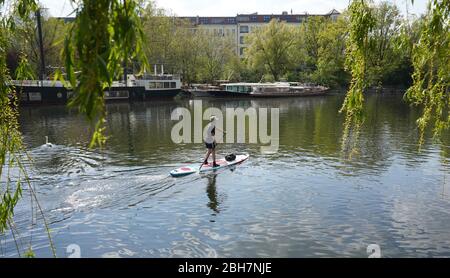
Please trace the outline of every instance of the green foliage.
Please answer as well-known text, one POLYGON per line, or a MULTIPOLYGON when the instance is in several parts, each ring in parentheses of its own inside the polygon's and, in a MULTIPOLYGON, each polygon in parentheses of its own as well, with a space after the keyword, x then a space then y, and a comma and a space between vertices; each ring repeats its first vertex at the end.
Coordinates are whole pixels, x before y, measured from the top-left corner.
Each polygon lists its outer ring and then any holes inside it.
MULTIPOLYGON (((8 50, 8 65, 12 72, 15 70, 22 55, 27 57, 28 63, 32 70, 35 76, 39 76, 40 64, 39 41, 38 42, 36 20, 34 15, 30 15, 30 19, 24 21, 19 25, 17 25, 12 39, 11 46, 8 50)), ((60 54, 63 46, 62 41, 69 28, 69 24, 67 24, 62 20, 54 18, 50 18, 45 14, 41 16, 43 39, 43 50, 45 59, 46 69, 44 76, 52 75, 55 70, 63 66, 63 61, 60 54)))
POLYGON ((145 39, 145 46, 144 50, 149 61, 149 64, 172 64, 171 56, 172 55, 172 49, 171 45, 175 43, 178 39, 177 32, 184 27, 188 27, 185 22, 176 20, 172 15, 168 15, 165 10, 157 8, 153 2, 150 2, 143 10, 142 22, 143 30, 146 34, 145 39))
POLYGON ((319 58, 319 50, 321 46, 319 40, 321 35, 329 23, 329 20, 321 16, 308 16, 305 22, 291 35, 296 37, 295 46, 293 50, 293 58, 296 64, 296 69, 300 74, 300 80, 309 82, 313 81, 312 73, 316 72, 319 58))
POLYGON ((200 63, 201 53, 198 46, 199 41, 198 38, 198 33, 193 33, 192 29, 180 27, 176 29, 174 37, 177 39, 173 40, 170 46, 171 60, 172 71, 180 73, 184 82, 189 85, 198 80, 199 73, 200 67, 200 63))
POLYGON ((450 57, 449 53, 450 45, 449 17, 450 11, 450 0, 433 0, 430 4, 429 10, 422 29, 419 42, 414 46, 413 51, 412 60, 414 68, 413 79, 413 84, 408 90, 405 96, 412 104, 423 106, 423 114, 417 121, 420 133, 420 143, 424 143, 424 133, 427 126, 433 126, 433 134, 435 138, 439 138, 444 130, 450 128, 450 92, 449 88, 450 80, 450 57))
POLYGON ((262 71, 267 74, 270 74, 273 79, 277 81, 291 69, 293 65, 292 49, 295 44, 295 36, 292 36, 293 29, 285 24, 274 19, 266 26, 255 30, 247 37, 248 47, 245 52, 246 59, 249 66, 256 71, 262 71))
POLYGON ((36 256, 36 255, 32 249, 31 246, 23 255, 24 258, 35 258, 36 256))
MULTIPOLYGON (((17 26, 14 22, 20 21, 25 22, 29 19, 30 15, 37 6, 34 1, 25 0, 27 1, 17 1, 13 3, 11 12, 0 18, 0 118, 0 178, 6 179, 0 183, 0 235, 3 235, 6 230, 10 230, 15 240, 19 257, 20 255, 20 250, 18 242, 16 238, 19 232, 15 226, 13 218, 14 214, 14 209, 22 196, 22 187, 24 182, 27 186, 32 200, 38 207, 38 210, 42 215, 49 239, 51 250, 55 256, 55 252, 46 221, 38 202, 36 196, 28 178, 27 171, 22 161, 22 157, 26 155, 22 140, 22 136, 19 129, 18 114, 18 102, 17 93, 13 86, 10 86, 12 82, 10 71, 7 66, 7 53, 11 46, 13 32, 17 31, 17 26), (17 171, 18 169, 18 174, 12 175, 12 170, 17 171)), ((28 78, 33 75, 26 57, 22 52, 19 63, 16 70, 16 78, 20 80, 28 78)), ((4 1, 0 1, 0 8, 3 8, 4 1)))
POLYGON ((200 50, 200 56, 199 63, 200 69, 199 76, 200 81, 208 83, 212 83, 216 80, 220 80, 224 75, 227 64, 235 54, 233 52, 233 48, 232 43, 229 39, 225 37, 215 36, 211 36, 200 34, 197 36, 199 39, 200 45, 198 46, 200 50))
POLYGON ((131 0, 84 0, 76 12, 77 16, 65 39, 63 54, 65 58, 65 68, 67 77, 59 76, 62 80, 67 80, 75 93, 71 99, 69 105, 78 108, 81 113, 85 114, 90 121, 96 121, 94 134, 90 143, 90 147, 102 146, 106 139, 103 132, 105 119, 104 100, 104 90, 110 86, 115 78, 122 73, 121 63, 137 58, 145 68, 147 62, 143 49, 143 33, 139 13, 139 7, 137 1, 131 0))
POLYGON ((232 77, 240 74, 235 71, 236 62, 235 47, 231 37, 215 34, 210 34, 200 27, 197 30, 190 21, 174 17, 162 9, 158 9, 152 2, 144 9, 143 20, 143 26, 146 36, 145 40, 147 46, 145 50, 149 59, 149 64, 164 64, 165 69, 173 73, 177 73, 181 74, 183 82, 189 85, 195 82, 204 82, 211 83, 216 80, 234 78, 232 77))
POLYGON ((371 7, 372 13, 375 20, 375 25, 369 35, 369 46, 367 74, 368 84, 381 86, 385 80, 389 79, 392 75, 400 66, 404 60, 401 59, 402 55, 402 49, 395 48, 395 42, 400 32, 401 25, 406 23, 402 18, 398 9, 395 5, 387 2, 381 2, 379 5, 371 7))
POLYGON ((313 82, 332 87, 344 87, 349 81, 348 73, 344 70, 345 58, 345 41, 348 34, 348 19, 346 15, 342 15, 335 21, 331 21, 331 20, 324 22, 325 27, 321 29, 321 31, 318 36, 318 40, 319 50, 318 48, 317 70, 312 73, 311 78, 313 82))
POLYGON ((412 76, 413 84, 406 93, 405 98, 414 104, 423 106, 423 114, 417 121, 420 133, 420 144, 424 143, 424 134, 427 126, 432 126, 434 138, 439 138, 444 130, 450 128, 450 96, 449 89, 450 77, 449 73, 450 67, 449 55, 450 43, 449 21, 450 5, 450 0, 432 0, 430 4, 429 11, 423 23, 416 23, 412 26, 421 29, 419 40, 415 38, 416 31, 408 26, 400 29, 397 8, 383 3, 378 10, 371 9, 365 1, 353 1, 349 8, 350 16, 350 35, 347 41, 347 55, 346 64, 352 74, 352 81, 341 111, 346 113, 344 143, 349 143, 348 136, 354 126, 357 134, 362 121, 363 101, 363 90, 377 79, 380 83, 384 75, 392 75, 396 68, 406 67, 405 58, 411 57, 414 68, 414 72, 412 76), (402 60, 397 58, 403 58, 403 66, 391 61, 402 60), (403 47, 403 51, 397 51, 403 47))
MULTIPOLYGON (((10 225, 14 212, 14 208, 22 195, 22 189, 20 179, 14 184, 9 177, 9 170, 16 166, 19 162, 15 155, 21 151, 23 147, 22 142, 22 138, 19 130, 18 115, 17 98, 14 98, 14 92, 10 86, 8 86, 11 82, 10 72, 6 65, 6 51, 9 45, 9 39, 12 29, 7 24, 7 20, 3 17, 1 22, 0 43, 0 132, 0 177, 2 177, 6 169, 6 180, 0 189, 0 234, 3 234, 10 225)), ((19 15, 27 15, 23 9, 23 3, 18 3, 19 15)))
MULTIPOLYGON (((349 20, 350 26, 349 31, 349 35, 347 39, 347 54, 345 63, 346 67, 351 73, 351 81, 347 94, 340 112, 345 113, 346 119, 344 128, 343 145, 344 149, 350 143, 356 142, 359 134, 360 127, 363 121, 363 93, 369 84, 367 78, 368 56, 370 52, 369 38, 369 34, 375 26, 376 21, 371 9, 364 0, 354 0, 349 7, 349 20)), ((352 152, 356 149, 352 147, 352 152)))

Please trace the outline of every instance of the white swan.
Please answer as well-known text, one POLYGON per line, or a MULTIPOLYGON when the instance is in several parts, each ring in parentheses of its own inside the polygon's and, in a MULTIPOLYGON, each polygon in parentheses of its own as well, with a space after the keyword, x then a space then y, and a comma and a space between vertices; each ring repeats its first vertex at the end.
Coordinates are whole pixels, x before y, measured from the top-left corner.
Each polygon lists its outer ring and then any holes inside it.
POLYGON ((45 146, 49 147, 53 147, 53 144, 49 143, 48 140, 48 136, 45 136, 46 141, 45 146))

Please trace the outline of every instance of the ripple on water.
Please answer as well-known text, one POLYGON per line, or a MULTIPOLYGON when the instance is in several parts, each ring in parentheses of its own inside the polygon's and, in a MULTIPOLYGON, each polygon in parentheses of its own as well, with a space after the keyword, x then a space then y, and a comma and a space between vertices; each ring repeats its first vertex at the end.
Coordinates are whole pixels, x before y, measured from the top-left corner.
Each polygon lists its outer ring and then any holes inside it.
MULTIPOLYGON (((367 125, 361 131, 358 154, 349 159, 341 152, 342 118, 336 114, 342 103, 340 95, 324 98, 305 98, 293 100, 211 101, 206 105, 221 107, 281 107, 280 146, 278 153, 260 154, 260 145, 220 144, 218 150, 220 154, 250 152, 250 160, 232 170, 228 169, 204 175, 193 175, 177 179, 168 176, 170 170, 185 164, 198 163, 205 152, 203 144, 171 144, 171 111, 178 106, 192 107, 186 102, 108 105, 108 132, 112 136, 105 150, 99 151, 79 147, 88 143, 85 122, 61 108, 35 108, 22 115, 25 140, 31 146, 41 144, 44 135, 51 135, 53 147, 39 146, 29 151, 34 160, 30 174, 48 221, 60 257, 68 256, 65 247, 73 243, 81 245, 82 256, 92 257, 365 257, 368 244, 379 244, 385 257, 450 256, 450 200, 444 176, 449 174, 448 144, 428 144, 418 153, 414 119, 411 118, 411 108, 399 101, 381 96, 368 96, 368 105, 374 105, 368 113, 367 125)), ((51 256, 41 218, 33 231, 33 249, 41 256, 51 256)), ((15 220, 18 227, 30 226, 29 193, 25 187, 24 197, 16 209, 15 220)), ((15 256, 15 249, 11 236, 2 242, 8 256, 15 256)), ((32 234, 23 233, 24 247, 32 234)))

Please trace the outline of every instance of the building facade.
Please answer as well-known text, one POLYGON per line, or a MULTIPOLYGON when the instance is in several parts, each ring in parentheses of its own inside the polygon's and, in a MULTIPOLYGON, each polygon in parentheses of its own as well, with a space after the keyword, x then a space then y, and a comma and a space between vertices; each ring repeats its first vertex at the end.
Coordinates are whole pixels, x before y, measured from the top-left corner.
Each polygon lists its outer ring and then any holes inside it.
POLYGON ((334 9, 326 14, 316 15, 306 14, 290 14, 286 12, 277 15, 275 14, 239 14, 234 17, 179 17, 182 19, 189 20, 197 31, 205 32, 208 35, 221 36, 228 38, 232 41, 237 54, 243 57, 244 51, 247 46, 246 41, 246 37, 257 29, 262 27, 274 19, 293 25, 299 25, 306 21, 309 16, 323 16, 336 20, 341 13, 334 9))

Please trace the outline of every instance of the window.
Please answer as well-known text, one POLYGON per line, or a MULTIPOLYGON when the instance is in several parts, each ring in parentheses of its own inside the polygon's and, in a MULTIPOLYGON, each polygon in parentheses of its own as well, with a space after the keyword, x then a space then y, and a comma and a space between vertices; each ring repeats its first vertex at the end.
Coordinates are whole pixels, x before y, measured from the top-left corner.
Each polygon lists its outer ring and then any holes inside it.
POLYGON ((168 82, 164 82, 164 88, 169 88, 170 87, 170 83, 168 82))
POLYGON ((240 26, 240 33, 249 33, 249 27, 247 26, 240 26))
POLYGON ((238 19, 239 22, 248 22, 250 18, 247 16, 239 16, 238 19))
POLYGON ((39 92, 29 92, 28 94, 30 102, 31 101, 41 101, 42 99, 41 93, 39 92))
POLYGON ((212 18, 211 20, 212 24, 222 24, 223 22, 223 18, 212 18))
POLYGON ((240 36, 240 44, 245 44, 245 37, 244 36, 240 36))
POLYGON ((251 21, 255 21, 253 22, 257 21, 257 16, 251 16, 251 21))
POLYGON ((171 88, 176 88, 176 82, 170 82, 171 88))
POLYGON ((223 36, 223 29, 219 29, 218 32, 219 36, 223 36))
POLYGON ((264 17, 264 22, 269 22, 271 18, 271 17, 267 15, 265 16, 264 17))
POLYGON ((241 56, 244 55, 245 49, 245 47, 241 47, 240 50, 240 54, 241 56))
POLYGON ((235 29, 232 29, 232 34, 235 35, 236 31, 235 29))

